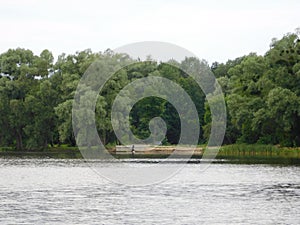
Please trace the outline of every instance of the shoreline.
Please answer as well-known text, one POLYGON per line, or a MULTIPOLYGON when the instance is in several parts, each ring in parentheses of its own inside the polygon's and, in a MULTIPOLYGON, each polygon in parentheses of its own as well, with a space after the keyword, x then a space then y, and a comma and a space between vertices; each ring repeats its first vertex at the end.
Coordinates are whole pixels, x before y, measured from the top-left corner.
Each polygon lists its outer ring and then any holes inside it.
MULTIPOLYGON (((235 144, 233 145, 226 145, 221 147, 216 158, 216 163, 231 163, 260 164, 279 164, 300 165, 300 148, 290 148, 267 145, 257 145, 235 144)), ((66 159, 84 159, 77 147, 55 147, 37 151, 14 151, 6 149, 0 149, 0 158, 4 159, 7 158, 43 158, 66 159)), ((132 155, 131 151, 117 152, 114 148, 110 148, 109 151, 114 158, 119 159, 164 159, 169 157, 173 152, 176 146, 161 146, 154 149, 145 151, 139 151, 132 155)), ((201 160, 205 146, 198 146, 190 158, 193 159, 201 160)), ((179 153, 171 157, 176 159, 185 158, 191 155, 191 152, 186 149, 176 152, 179 153)))

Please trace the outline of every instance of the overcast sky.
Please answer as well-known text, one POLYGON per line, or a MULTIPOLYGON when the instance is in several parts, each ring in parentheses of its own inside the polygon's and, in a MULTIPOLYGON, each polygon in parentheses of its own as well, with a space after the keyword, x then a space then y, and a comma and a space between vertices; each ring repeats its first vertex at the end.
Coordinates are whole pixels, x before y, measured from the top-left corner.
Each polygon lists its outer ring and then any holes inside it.
POLYGON ((187 0, 183 1, 171 0, 162 1, 156 0, 122 0, 94 0, 69 1, 57 0, 1 0, 0 5, 0 24, 1 28, 0 45, 0 52, 19 47, 31 49, 35 54, 39 54, 43 49, 50 49, 56 57, 64 52, 69 54, 89 48, 93 51, 103 51, 108 48, 113 49, 129 43, 143 41, 162 41, 172 43, 190 50, 200 58, 206 59, 210 63, 216 61, 223 62, 253 52, 263 54, 268 50, 272 37, 280 38, 285 34, 300 26, 300 0, 254 0, 250 1, 234 0, 225 1, 209 0, 205 1, 199 0, 187 0))

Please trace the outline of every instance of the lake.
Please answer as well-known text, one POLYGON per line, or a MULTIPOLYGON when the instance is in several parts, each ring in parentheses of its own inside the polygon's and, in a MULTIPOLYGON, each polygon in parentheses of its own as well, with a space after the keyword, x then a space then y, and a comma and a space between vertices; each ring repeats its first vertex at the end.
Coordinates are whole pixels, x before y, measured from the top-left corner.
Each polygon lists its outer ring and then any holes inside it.
MULTIPOLYGON (((102 178, 82 160, 68 159, 64 160, 54 159, 0 159, 0 224, 282 224, 300 224, 300 166, 295 166, 227 164, 221 163, 212 164, 203 172, 199 171, 199 164, 186 164, 185 168, 171 179, 159 184, 147 186, 131 187, 112 183, 102 178)), ((143 163, 136 163, 136 167, 143 166, 143 163)))

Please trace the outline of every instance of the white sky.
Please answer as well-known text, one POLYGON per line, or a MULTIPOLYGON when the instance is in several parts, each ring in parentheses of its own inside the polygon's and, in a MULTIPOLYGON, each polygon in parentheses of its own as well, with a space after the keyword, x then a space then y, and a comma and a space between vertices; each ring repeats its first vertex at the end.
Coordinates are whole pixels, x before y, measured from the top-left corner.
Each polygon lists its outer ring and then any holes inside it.
POLYGON ((123 0, 86 0, 82 1, 44 0, 0 0, 0 25, 1 29, 0 42, 0 52, 19 47, 31 49, 35 54, 39 54, 43 49, 48 49, 53 52, 55 57, 64 52, 69 54, 89 48, 95 51, 103 51, 109 48, 113 49, 126 44, 141 41, 161 41, 173 43, 191 51, 199 57, 208 60, 210 64, 215 61, 223 62, 253 52, 263 54, 268 50, 272 37, 280 38, 285 34, 300 26, 300 0, 254 0, 250 1, 234 0, 223 1, 211 0, 187 0, 183 1, 173 0, 131 0, 127 1, 123 0))

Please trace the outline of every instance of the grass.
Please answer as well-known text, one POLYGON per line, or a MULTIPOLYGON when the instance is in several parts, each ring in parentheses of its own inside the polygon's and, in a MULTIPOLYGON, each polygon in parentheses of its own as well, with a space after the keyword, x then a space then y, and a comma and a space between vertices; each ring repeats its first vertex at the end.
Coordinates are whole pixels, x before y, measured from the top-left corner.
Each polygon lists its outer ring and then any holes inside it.
POLYGON ((235 144, 231 145, 228 145, 222 146, 220 150, 218 155, 221 156, 228 156, 232 155, 239 156, 255 156, 253 155, 268 156, 291 157, 300 158, 300 148, 292 148, 282 147, 271 145, 264 145, 254 144, 250 145, 244 144, 235 144))
POLYGON ((27 157, 34 158, 44 158, 42 157, 53 158, 63 159, 74 158, 82 158, 82 156, 80 152, 77 147, 60 146, 58 147, 51 147, 40 149, 33 149, 21 151, 17 151, 15 148, 11 147, 1 147, 0 150, 0 157, 5 157, 3 158, 12 157, 20 157, 20 158, 24 157, 29 158, 27 157))
POLYGON ((235 144, 231 145, 222 146, 217 156, 218 159, 226 159, 231 162, 248 163, 254 164, 252 163, 260 163, 281 164, 300 164, 300 148, 292 148, 282 147, 271 145, 263 145, 255 144, 251 145, 243 144, 235 144))

